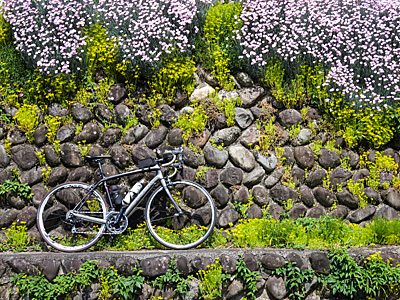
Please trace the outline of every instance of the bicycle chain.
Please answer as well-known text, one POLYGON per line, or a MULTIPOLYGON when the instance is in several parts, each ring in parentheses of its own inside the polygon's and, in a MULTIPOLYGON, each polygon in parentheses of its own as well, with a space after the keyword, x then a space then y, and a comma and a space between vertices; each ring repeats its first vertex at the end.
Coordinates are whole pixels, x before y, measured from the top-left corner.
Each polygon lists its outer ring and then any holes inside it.
MULTIPOLYGON (((81 231, 77 231, 73 229, 70 231, 74 234, 98 234, 98 232, 93 232, 81 231)), ((118 232, 110 232, 105 229, 105 232, 101 233, 104 235, 117 235, 122 233, 123 232, 116 233, 118 232)), ((79 211, 80 214, 103 214, 100 212, 89 212, 79 211)), ((107 217, 109 213, 108 213, 106 217, 107 220, 107 217)))

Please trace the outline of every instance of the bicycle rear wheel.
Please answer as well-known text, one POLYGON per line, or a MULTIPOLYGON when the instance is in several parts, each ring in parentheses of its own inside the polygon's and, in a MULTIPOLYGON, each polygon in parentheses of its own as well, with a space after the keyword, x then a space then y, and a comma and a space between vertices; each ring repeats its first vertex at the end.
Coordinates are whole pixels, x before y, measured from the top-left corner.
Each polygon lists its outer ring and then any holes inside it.
POLYGON ((39 205, 37 217, 37 226, 41 235, 46 242, 55 249, 66 252, 73 252, 85 250, 95 244, 101 237, 105 229, 105 225, 93 220, 82 219, 73 215, 72 212, 80 214, 84 216, 105 220, 107 211, 107 207, 102 195, 97 191, 90 192, 90 185, 80 182, 71 182, 57 186, 48 193, 39 205))
POLYGON ((161 244, 169 248, 179 250, 192 248, 197 246, 204 242, 212 232, 216 218, 216 209, 212 198, 208 192, 202 187, 196 183, 182 180, 168 183, 167 187, 176 203, 183 212, 180 213, 169 198, 163 187, 159 187, 150 197, 147 203, 145 213, 145 218, 148 229, 153 237, 161 244))

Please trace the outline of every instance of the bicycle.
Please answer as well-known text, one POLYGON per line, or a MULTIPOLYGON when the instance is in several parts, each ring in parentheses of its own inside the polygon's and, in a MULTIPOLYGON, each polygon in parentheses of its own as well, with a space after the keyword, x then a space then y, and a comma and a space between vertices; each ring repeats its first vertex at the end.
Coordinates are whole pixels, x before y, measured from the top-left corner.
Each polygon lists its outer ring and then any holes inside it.
POLYGON ((104 234, 114 235, 123 233, 128 228, 128 219, 132 214, 135 208, 152 192, 148 198, 144 211, 145 222, 150 233, 156 241, 168 248, 179 250, 193 248, 204 242, 212 232, 215 225, 216 215, 216 209, 212 198, 205 188, 197 183, 185 180, 171 180, 183 166, 182 149, 164 152, 163 158, 158 159, 148 158, 138 161, 139 169, 107 177, 103 174, 102 160, 111 158, 111 155, 85 156, 88 161, 96 162, 99 169, 100 180, 91 185, 81 182, 69 182, 56 186, 47 194, 38 207, 37 226, 42 237, 49 245, 58 250, 66 252, 73 252, 85 250, 96 244, 104 234), (107 183, 122 177, 146 172, 155 172, 156 174, 149 182, 142 187, 144 180, 137 182, 131 189, 124 199, 116 186, 107 183), (108 203, 99 190, 100 186, 104 188, 108 203), (174 171, 170 174, 171 166, 174 171))

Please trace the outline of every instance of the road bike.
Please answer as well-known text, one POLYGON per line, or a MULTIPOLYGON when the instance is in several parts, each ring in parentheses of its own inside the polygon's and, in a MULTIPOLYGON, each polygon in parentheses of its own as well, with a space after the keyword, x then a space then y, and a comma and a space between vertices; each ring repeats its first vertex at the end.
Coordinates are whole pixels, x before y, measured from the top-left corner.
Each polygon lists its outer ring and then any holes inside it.
POLYGON ((166 247, 177 250, 193 248, 204 242, 211 234, 215 225, 216 217, 216 210, 214 202, 207 190, 197 183, 185 180, 171 180, 183 166, 182 148, 171 151, 166 151, 160 159, 148 158, 138 161, 139 169, 129 171, 115 175, 106 177, 102 167, 102 160, 111 158, 111 155, 85 156, 87 160, 97 163, 100 180, 91 185, 81 182, 68 182, 57 186, 50 191, 41 202, 38 208, 37 219, 37 226, 42 237, 49 245, 58 250, 66 252, 82 251, 91 247, 105 234, 115 235, 123 233, 128 228, 128 219, 133 213, 135 208, 147 198, 147 202, 144 210, 144 217, 148 230, 155 240, 166 247), (138 181, 123 198, 117 185, 109 184, 119 178, 145 172, 154 172, 149 174, 155 174, 149 182, 138 181), (104 187, 105 197, 100 191, 100 187, 104 187))

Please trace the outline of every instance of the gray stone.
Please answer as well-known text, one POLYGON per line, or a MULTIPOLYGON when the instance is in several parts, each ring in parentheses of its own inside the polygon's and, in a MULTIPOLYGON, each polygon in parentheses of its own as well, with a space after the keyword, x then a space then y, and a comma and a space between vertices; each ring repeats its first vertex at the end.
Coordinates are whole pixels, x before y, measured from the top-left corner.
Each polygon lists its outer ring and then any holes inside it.
POLYGON ((134 130, 135 132, 135 127, 131 127, 126 131, 124 136, 123 136, 121 144, 125 144, 130 145, 134 144, 136 139, 135 140, 134 130))
POLYGON ((300 255, 294 252, 289 252, 287 256, 286 260, 291 262, 297 267, 301 270, 303 271, 307 269, 308 268, 307 263, 300 255))
POLYGON ((302 169, 296 166, 294 166, 290 172, 292 177, 293 182, 298 186, 304 183, 305 177, 305 171, 302 169))
POLYGON ((270 194, 273 199, 282 206, 284 202, 285 202, 290 199, 294 201, 295 203, 298 198, 298 194, 292 189, 283 185, 279 184, 277 184, 271 189, 270 194))
POLYGON ((382 202, 381 198, 379 193, 374 190, 374 189, 370 187, 367 187, 363 189, 363 192, 366 197, 368 202, 374 205, 377 205, 382 202))
POLYGON ((234 167, 229 167, 225 169, 220 173, 220 179, 221 183, 222 183, 229 186, 240 185, 242 182, 243 177, 243 173, 241 169, 234 167))
POLYGON ((331 264, 329 259, 325 253, 319 252, 312 252, 310 256, 310 260, 311 266, 315 271, 317 273, 326 275, 330 273, 330 268, 331 264))
POLYGON ((387 190, 387 194, 385 195, 384 196, 387 204, 397 210, 400 210, 400 192, 395 189, 391 187, 387 190))
POLYGON ((198 154, 197 155, 194 151, 187 147, 184 147, 183 153, 182 154, 184 163, 189 166, 196 169, 200 166, 205 165, 205 160, 204 155, 198 154))
POLYGON ((182 129, 178 128, 172 128, 169 132, 167 138, 168 144, 172 146, 179 146, 183 144, 183 133, 182 129))
POLYGON ((153 149, 160 145, 164 140, 168 132, 168 130, 165 126, 161 125, 160 126, 153 130, 146 136, 145 141, 146 146, 150 148, 151 149, 153 149))
POLYGON ((24 143, 27 141, 27 137, 25 133, 22 131, 16 126, 15 126, 10 130, 9 135, 9 141, 11 144, 12 145, 16 145, 24 143))
POLYGON ((115 109, 116 119, 117 123, 121 125, 125 125, 128 119, 132 118, 132 113, 128 106, 125 106, 127 105, 121 103, 121 104, 116 105, 114 111, 115 109))
POLYGON ((194 271, 196 272, 200 270, 206 271, 210 265, 215 263, 215 259, 205 256, 196 256, 192 261, 193 272, 194 271))
POLYGON ((393 149, 391 148, 387 148, 383 151, 383 155, 387 156, 391 158, 395 161, 396 164, 400 164, 400 158, 399 154, 393 149))
POLYGON ((349 217, 349 221, 355 223, 360 223, 365 220, 371 217, 375 214, 376 210, 376 208, 375 207, 371 205, 367 205, 365 208, 361 208, 353 212, 349 217))
POLYGON ((268 212, 271 217, 276 220, 279 220, 282 214, 285 213, 285 210, 279 205, 273 202, 269 204, 268 208, 268 212))
POLYGON ((288 293, 288 291, 286 287, 285 282, 283 278, 274 276, 270 276, 267 281, 266 283, 266 287, 268 291, 272 296, 274 299, 279 300, 284 299, 288 293))
POLYGON ((319 205, 317 205, 308 210, 305 216, 308 217, 317 219, 325 215, 324 209, 319 205))
POLYGON ((309 187, 305 186, 301 186, 300 189, 300 198, 303 203, 307 206, 309 207, 313 207, 315 205, 316 201, 316 200, 311 189, 309 187))
POLYGON ((68 175, 68 169, 64 167, 60 166, 62 167, 58 167, 51 169, 50 175, 47 182, 47 185, 53 187, 64 182, 67 179, 68 175))
POLYGON ((75 169, 72 169, 69 173, 68 177, 68 181, 72 181, 89 182, 92 180, 93 176, 93 174, 91 170, 86 167, 79 167, 75 169))
POLYGON ((153 109, 150 105, 144 104, 146 105, 140 105, 136 106, 135 112, 141 124, 143 124, 150 127, 152 126, 150 121, 152 116, 154 115, 153 109))
POLYGON ((256 151, 254 153, 256 160, 267 172, 271 172, 276 168, 278 161, 274 153, 268 156, 265 156, 260 153, 261 152, 256 151))
POLYGON ((0 145, 0 167, 5 168, 9 165, 11 160, 9 156, 5 150, 5 149, 3 145, 0 145))
POLYGON ((144 125, 139 124, 139 125, 135 127, 134 131, 134 135, 136 140, 136 142, 141 140, 142 139, 147 135, 150 130, 144 125))
POLYGON ((266 177, 264 181, 264 185, 268 188, 271 188, 277 184, 280 180, 284 173, 284 169, 282 168, 277 168, 267 177, 266 177))
POLYGON ((255 185, 261 182, 265 174, 265 170, 261 167, 260 166, 256 166, 250 173, 247 173, 244 175, 243 182, 244 185, 250 188, 255 185))
POLYGON ((164 275, 167 271, 169 267, 171 259, 170 257, 165 255, 166 256, 162 256, 151 258, 147 258, 140 261, 140 266, 143 271, 142 274, 144 276, 148 276, 153 278, 162 275, 164 275))
POLYGON ((160 121, 168 125, 173 125, 171 124, 175 123, 178 118, 178 116, 177 112, 168 105, 167 104, 163 104, 158 107, 161 113, 160 121))
POLYGON ((352 169, 353 169, 357 168, 359 163, 360 159, 359 155, 355 152, 351 150, 345 149, 344 148, 341 152, 341 158, 347 158, 349 164, 352 169))
POLYGON ((250 76, 246 73, 242 72, 238 72, 235 77, 236 79, 242 87, 250 87, 254 85, 254 83, 250 76))
POLYGON ((336 198, 336 196, 328 190, 322 187, 316 187, 313 192, 316 199, 319 203, 325 207, 331 207, 333 204, 336 198))
POLYGON ((239 202, 243 204, 244 204, 248 203, 249 195, 249 191, 247 187, 243 187, 243 186, 238 189, 240 190, 235 191, 233 194, 233 201, 235 202, 239 202))
POLYGON ((268 191, 264 186, 260 185, 255 185, 251 190, 251 194, 252 194, 254 198, 254 202, 261 207, 267 206, 271 199, 268 191))
POLYGON ((230 224, 233 224, 237 222, 239 219, 239 215, 237 211, 233 208, 228 206, 222 210, 218 218, 218 223, 219 227, 223 228, 230 227, 229 223, 230 224))
POLYGON ((2 210, 4 209, 0 209, 0 228, 8 228, 15 220, 17 218, 18 212, 15 208, 9 208, 9 209, 2 210))
POLYGON ((321 151, 319 158, 319 162, 322 167, 326 169, 331 169, 335 168, 341 164, 340 157, 338 153, 334 151, 330 151, 325 149, 326 148, 322 148, 321 151))
POLYGON ((20 197, 16 192, 10 192, 6 194, 6 199, 9 204, 12 207, 17 209, 21 209, 25 207, 26 203, 24 198, 20 197))
POLYGON ((267 253, 263 255, 262 256, 260 260, 261 263, 264 268, 268 270, 274 270, 278 268, 283 267, 285 264, 285 260, 281 255, 274 253, 270 252, 272 253, 267 253))
POLYGON ((173 100, 172 104, 174 105, 176 109, 179 109, 189 104, 188 92, 187 94, 187 92, 180 89, 179 88, 176 92, 175 97, 173 100))
POLYGON ((140 160, 151 157, 152 158, 156 158, 156 154, 150 149, 146 147, 138 145, 137 145, 133 147, 131 152, 134 162, 137 163, 139 159, 140 160))
POLYGON ((199 182, 203 187, 208 188, 206 189, 212 188, 217 186, 219 182, 219 178, 218 173, 216 169, 208 169, 204 174, 199 180, 199 182))
POLYGON ((46 135, 48 131, 47 125, 43 124, 36 128, 36 129, 34 132, 34 141, 35 145, 39 147, 43 146, 46 142, 47 141, 47 137, 46 135))
POLYGON ((83 142, 87 144, 96 142, 100 136, 101 132, 101 129, 96 123, 90 122, 86 124, 85 124, 82 130, 76 137, 76 142, 83 142))
POLYGON ((38 206, 42 200, 46 195, 49 192, 41 185, 34 185, 31 189, 31 191, 33 195, 32 201, 35 207, 39 207, 38 206))
POLYGON ((112 157, 112 161, 117 167, 121 169, 125 169, 129 167, 131 165, 132 161, 129 153, 124 147, 120 146, 116 145, 118 146, 113 146, 110 150, 110 154, 112 157))
POLYGON ((252 204, 247 210, 246 212, 248 220, 249 219, 261 219, 263 216, 263 212, 261 208, 256 204, 252 204))
POLYGON ((0 168, 0 184, 2 184, 6 181, 8 180, 12 180, 13 178, 13 172, 12 174, 10 170, 0 168))
POLYGON ((287 109, 282 111, 279 113, 279 119, 282 125, 287 128, 290 128, 291 126, 299 124, 302 120, 302 116, 301 115, 297 110, 291 109, 287 109))
POLYGON ((355 171, 352 177, 352 179, 355 183, 359 183, 364 180, 370 175, 370 171, 367 169, 360 169, 355 171))
POLYGON ((56 132, 55 140, 61 141, 59 142, 61 143, 68 142, 72 141, 75 135, 75 126, 71 124, 63 126, 56 132))
POLYGON ((21 172, 20 177, 21 183, 27 184, 31 186, 32 186, 38 183, 42 182, 43 178, 43 172, 42 167, 37 167, 37 166, 29 170, 21 172))
POLYGON ((307 212, 307 209, 303 204, 297 203, 289 210, 288 214, 290 218, 295 220, 299 218, 299 217, 303 217, 305 216, 307 212))
POLYGON ((121 102, 128 94, 127 90, 126 89, 123 84, 119 83, 116 83, 111 86, 108 92, 107 97, 110 102, 114 104, 117 104, 121 102))
POLYGON ((330 174, 330 186, 334 191, 338 188, 336 187, 341 184, 341 185, 345 186, 348 179, 349 179, 353 176, 352 175, 351 171, 348 170, 341 167, 337 167, 337 168, 333 170, 330 174))
POLYGON ((61 162, 67 167, 71 167, 73 168, 82 166, 83 164, 82 156, 77 145, 75 144, 69 143, 65 143, 60 146, 61 162))
POLYGON ((37 210, 35 207, 31 206, 27 206, 23 208, 17 216, 16 220, 16 224, 19 225, 19 224, 26 225, 26 226, 28 229, 32 227, 32 226, 36 224, 37 210))
POLYGON ((249 172, 254 169, 255 165, 255 159, 253 155, 249 150, 244 147, 240 145, 233 145, 228 148, 228 151, 230 159, 236 166, 242 169, 247 172, 249 172))
POLYGON ((207 163, 208 164, 218 168, 222 168, 226 163, 228 160, 228 156, 229 158, 228 152, 224 150, 218 150, 220 149, 214 147, 209 144, 207 144, 204 148, 204 156, 207 163))
POLYGON ((240 142, 240 144, 247 148, 249 148, 255 145, 259 139, 260 137, 260 132, 257 128, 256 125, 252 125, 245 130, 244 130, 241 136, 239 137, 238 142, 240 142))
POLYGON ((340 192, 337 193, 337 199, 340 201, 338 202, 350 208, 351 209, 357 209, 359 206, 360 201, 358 197, 354 196, 349 190, 345 189, 340 192))
POLYGON ((314 138, 314 135, 312 130, 307 128, 303 128, 302 130, 301 128, 299 135, 296 137, 294 139, 292 143, 293 146, 299 146, 307 144, 314 138))
POLYGON ((306 184, 311 188, 313 188, 317 186, 322 184, 324 179, 326 176, 326 170, 322 169, 316 169, 315 171, 311 172, 308 176, 306 180, 306 184))
POLYGON ((90 111, 91 110, 80 103, 78 102, 76 102, 71 105, 71 114, 75 121, 78 123, 83 122, 81 123, 85 124, 91 120, 92 118, 93 120, 93 113, 90 111))
POLYGON ((387 185, 389 186, 393 178, 394 172, 390 171, 381 171, 379 175, 379 188, 383 188, 386 184, 387 185))
POLYGON ((111 127, 106 129, 101 136, 100 141, 100 145, 106 148, 120 141, 122 133, 121 128, 118 127, 114 128, 111 127))
POLYGON ((47 108, 47 113, 52 116, 54 117, 58 117, 62 118, 69 115, 69 110, 61 106, 61 104, 56 102, 53 102, 49 104, 47 108))
POLYGON ((28 170, 38 163, 38 158, 32 146, 28 145, 18 145, 11 148, 11 158, 20 168, 24 170, 28 170))
POLYGON ((315 160, 314 154, 311 149, 307 146, 299 146, 295 148, 294 152, 294 156, 298 165, 303 169, 310 169, 314 166, 315 160))
POLYGON ((42 272, 43 275, 50 281, 52 281, 58 274, 59 269, 60 265, 60 262, 54 259, 44 259, 38 263, 38 267, 42 272))
POLYGON ((338 219, 345 219, 347 217, 349 210, 346 206, 340 205, 338 205, 336 209, 333 210, 330 214, 331 217, 338 219))
POLYGON ((223 185, 219 184, 210 192, 210 194, 213 198, 218 209, 219 208, 220 209, 225 207, 229 200, 229 191, 223 185))
POLYGON ((258 103, 261 97, 262 97, 264 93, 264 89, 260 86, 256 86, 256 87, 245 88, 241 89, 238 91, 240 99, 242 100, 242 106, 245 108, 249 108, 253 106, 258 103))
POLYGON ((44 151, 46 162, 50 167, 55 167, 60 165, 61 161, 59 154, 55 151, 54 146, 50 145, 46 145, 43 149, 44 151))
POLYGON ((235 272, 237 263, 237 260, 235 259, 231 256, 227 254, 222 254, 220 257, 220 261, 222 268, 222 270, 228 273, 228 274, 232 274, 235 272))
POLYGON ((379 208, 375 215, 376 217, 380 217, 385 218, 388 220, 391 220, 399 218, 399 215, 397 211, 393 208, 387 205, 384 205, 380 208, 379 208))
POLYGON ((228 146, 230 145, 237 140, 241 133, 241 132, 240 128, 236 127, 228 127, 230 128, 225 128, 218 131, 212 136, 214 141, 217 145, 219 145, 223 144, 224 146, 228 146))
POLYGON ((215 93, 215 91, 211 86, 207 85, 203 86, 203 87, 195 89, 190 96, 189 100, 192 101, 196 99, 197 100, 202 100, 208 98, 209 94, 211 94, 215 93))
POLYGON ((245 129, 251 125, 253 123, 254 119, 254 118, 251 112, 243 108, 241 108, 239 107, 235 109, 235 120, 238 125, 241 129, 245 129))
POLYGON ((208 129, 204 129, 202 132, 196 135, 189 138, 188 142, 192 144, 196 147, 199 148, 203 148, 204 146, 210 138, 211 134, 208 129))
POLYGON ((17 258, 7 261, 8 264, 15 273, 20 274, 18 273, 23 273, 32 276, 38 276, 40 272, 39 271, 38 269, 25 259, 23 258, 17 258))

